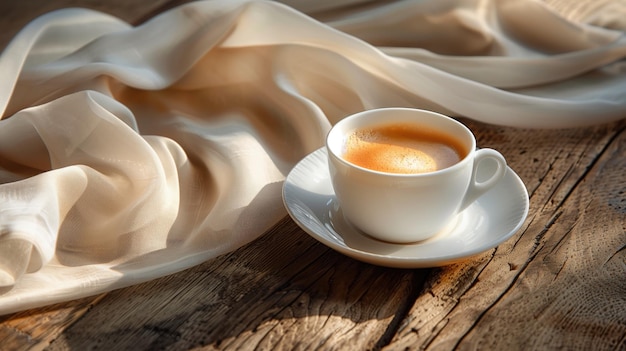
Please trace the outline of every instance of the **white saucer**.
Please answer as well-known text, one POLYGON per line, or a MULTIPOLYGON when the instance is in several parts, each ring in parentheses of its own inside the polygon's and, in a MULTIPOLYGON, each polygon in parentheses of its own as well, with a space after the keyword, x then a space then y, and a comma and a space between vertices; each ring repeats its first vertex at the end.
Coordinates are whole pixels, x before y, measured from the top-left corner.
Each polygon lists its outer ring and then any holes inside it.
POLYGON ((410 244, 394 244, 373 239, 352 226, 344 218, 338 205, 329 177, 326 148, 323 147, 310 154, 298 163, 286 178, 283 189, 283 199, 288 212, 295 222, 314 238, 333 249, 355 259, 377 265, 401 268, 417 268, 447 265, 493 248, 511 237, 522 225, 528 213, 529 207, 529 199, 525 185, 513 170, 508 168, 505 176, 497 185, 462 212, 442 231, 430 239, 410 244))

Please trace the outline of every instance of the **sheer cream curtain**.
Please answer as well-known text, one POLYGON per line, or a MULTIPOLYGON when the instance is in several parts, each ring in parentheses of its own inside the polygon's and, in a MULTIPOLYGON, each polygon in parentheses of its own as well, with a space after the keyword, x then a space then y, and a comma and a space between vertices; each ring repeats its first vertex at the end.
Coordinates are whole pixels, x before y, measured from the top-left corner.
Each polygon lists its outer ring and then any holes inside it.
POLYGON ((286 214, 280 197, 283 178, 297 161, 323 144, 324 136, 334 122, 356 111, 387 106, 413 106, 500 125, 537 128, 578 127, 626 118, 626 46, 623 2, 586 1, 587 7, 552 1, 553 8, 535 0, 309 1, 253 1, 213 0, 195 2, 172 9, 136 27, 103 13, 82 9, 66 9, 45 15, 24 27, 0 56, 0 244, 0 314, 91 295, 173 273, 235 249, 258 237, 286 214))

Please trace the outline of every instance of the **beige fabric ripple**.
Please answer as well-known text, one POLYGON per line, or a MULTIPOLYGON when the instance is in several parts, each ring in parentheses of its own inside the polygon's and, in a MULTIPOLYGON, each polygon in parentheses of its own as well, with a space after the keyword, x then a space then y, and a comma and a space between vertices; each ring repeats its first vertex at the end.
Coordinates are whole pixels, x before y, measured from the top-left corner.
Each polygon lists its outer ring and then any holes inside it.
POLYGON ((281 201, 282 180, 297 161, 320 146, 331 125, 348 114, 377 107, 404 106, 423 108, 494 124, 538 128, 578 127, 626 118, 626 44, 621 19, 626 18, 624 6, 596 7, 592 15, 566 18, 533 0, 332 1, 292 1, 278 2, 215 0, 186 4, 162 14, 141 25, 132 26, 106 14, 83 9, 67 9, 45 15, 23 28, 0 57, 0 218, 0 315, 95 294, 170 274, 231 251, 258 237, 286 214, 281 201), (574 18, 590 18, 590 25, 574 18))

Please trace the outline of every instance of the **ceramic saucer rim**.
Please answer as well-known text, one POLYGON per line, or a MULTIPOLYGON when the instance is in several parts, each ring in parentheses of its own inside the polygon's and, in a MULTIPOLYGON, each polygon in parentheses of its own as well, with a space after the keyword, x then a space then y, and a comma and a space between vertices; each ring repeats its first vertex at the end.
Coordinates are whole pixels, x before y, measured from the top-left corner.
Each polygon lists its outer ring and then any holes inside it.
MULTIPOLYGON (((325 147, 321 147, 305 157, 294 167, 285 180, 283 187, 283 202, 290 216, 301 228, 311 236, 325 245, 348 256, 361 261, 383 266, 402 268, 419 268, 440 266, 453 263, 495 248, 519 231, 526 219, 529 211, 529 201, 527 189, 520 178, 511 168, 507 166, 507 177, 512 177, 509 181, 513 181, 515 186, 519 187, 520 194, 524 201, 522 213, 513 228, 492 239, 484 244, 473 247, 466 251, 452 252, 434 256, 424 257, 414 257, 398 256, 372 251, 367 251, 347 245, 344 240, 346 235, 342 235, 341 231, 337 229, 337 224, 331 220, 327 221, 333 229, 332 233, 327 227, 325 233, 331 235, 338 234, 342 240, 333 241, 322 234, 318 233, 301 220, 292 207, 294 203, 289 199, 290 195, 289 187, 294 186, 302 189, 294 179, 296 171, 305 165, 317 162, 312 158, 327 159, 327 152, 325 147)), ((380 242, 380 246, 385 245, 395 245, 399 247, 421 245, 425 242, 436 241, 439 235, 423 242, 404 244, 396 244, 380 242)), ((328 171, 317 171, 318 175, 322 175, 323 181, 328 182, 328 171)), ((328 207, 334 198, 330 185, 331 194, 328 194, 328 207)), ((306 206, 310 213, 317 214, 307 206, 306 206)), ((378 240, 369 238, 373 243, 378 240)), ((364 236, 363 232, 355 235, 364 236)), ((316 217, 321 222, 323 221, 316 217)))

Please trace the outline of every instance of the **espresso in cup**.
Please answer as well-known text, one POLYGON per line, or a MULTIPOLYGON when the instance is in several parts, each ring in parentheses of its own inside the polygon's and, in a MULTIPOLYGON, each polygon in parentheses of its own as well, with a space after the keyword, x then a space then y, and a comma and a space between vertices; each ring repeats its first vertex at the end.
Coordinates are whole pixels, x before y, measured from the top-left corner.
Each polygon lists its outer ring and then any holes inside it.
POLYGON ((368 128, 357 129, 346 137, 343 156, 345 160, 361 167, 381 172, 405 174, 416 174, 437 171, 451 166, 457 163, 466 156, 468 152, 461 141, 448 134, 422 126, 416 126, 412 124, 404 123, 402 124, 391 124, 368 128))
POLYGON ((439 233, 458 214, 483 194, 493 188, 504 175, 506 170, 506 161, 499 152, 489 149, 477 149, 474 136, 466 126, 447 116, 430 111, 406 108, 384 108, 365 111, 346 117, 335 124, 327 136, 328 164, 333 190, 344 217, 352 225, 367 235, 380 240, 397 243, 408 243, 427 239, 439 233))

